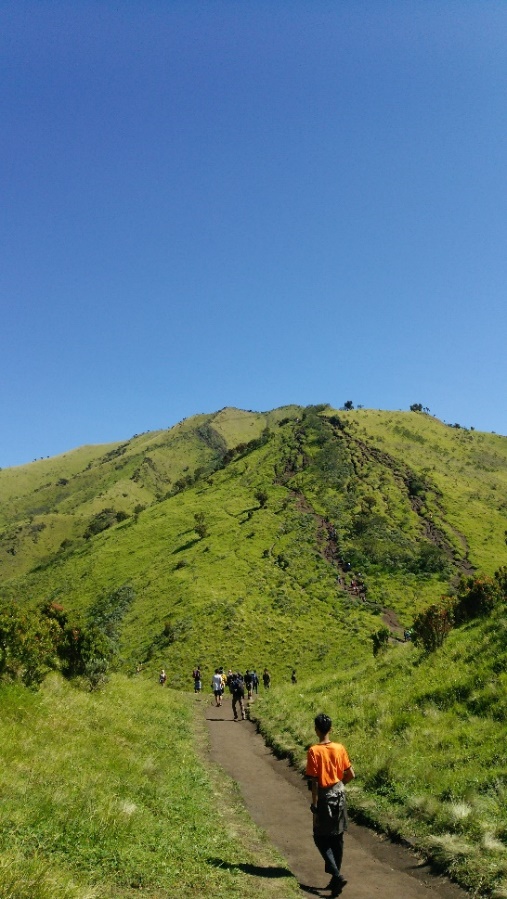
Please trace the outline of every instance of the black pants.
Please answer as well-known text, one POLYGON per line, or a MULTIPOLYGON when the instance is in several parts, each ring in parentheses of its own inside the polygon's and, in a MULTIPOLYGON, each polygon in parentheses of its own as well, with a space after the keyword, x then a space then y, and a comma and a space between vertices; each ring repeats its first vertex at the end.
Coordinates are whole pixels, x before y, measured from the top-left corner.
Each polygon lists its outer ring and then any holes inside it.
POLYGON ((234 719, 238 720, 237 706, 238 702, 240 708, 241 716, 244 720, 245 716, 244 703, 244 691, 240 692, 234 692, 232 695, 232 706, 234 717, 234 719))
POLYGON ((331 874, 337 877, 340 873, 343 855, 343 840, 344 836, 343 832, 338 834, 331 834, 327 835, 314 831, 313 834, 315 844, 325 862, 325 872, 331 874))

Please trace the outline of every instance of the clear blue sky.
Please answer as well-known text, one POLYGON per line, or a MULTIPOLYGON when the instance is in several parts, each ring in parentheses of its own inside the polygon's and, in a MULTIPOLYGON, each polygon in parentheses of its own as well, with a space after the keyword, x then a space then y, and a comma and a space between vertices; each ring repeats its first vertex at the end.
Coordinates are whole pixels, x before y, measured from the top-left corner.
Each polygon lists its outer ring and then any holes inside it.
POLYGON ((292 402, 405 409, 417 401, 448 422, 507 434, 507 2, 319 0, 146 0, 142 2, 5 0, 0 5, 0 292, 2 307, 0 334, 0 467, 20 464, 87 443, 105 443, 174 424, 183 417, 231 405, 261 411, 292 402))

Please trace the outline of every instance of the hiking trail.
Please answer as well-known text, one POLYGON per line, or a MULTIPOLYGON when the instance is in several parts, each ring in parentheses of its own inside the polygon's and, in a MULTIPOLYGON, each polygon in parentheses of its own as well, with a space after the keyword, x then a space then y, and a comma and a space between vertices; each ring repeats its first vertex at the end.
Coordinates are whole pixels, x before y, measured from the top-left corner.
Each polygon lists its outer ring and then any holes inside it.
MULTIPOLYGON (((323 862, 313 842, 311 813, 309 809, 311 798, 304 779, 287 761, 277 759, 265 744, 252 721, 233 721, 230 696, 224 695, 223 706, 215 707, 213 699, 207 700, 204 710, 210 739, 210 757, 213 764, 221 767, 237 784, 248 812, 257 825, 262 828, 284 858, 299 884, 302 896, 328 897, 330 892, 324 889, 330 877, 325 874, 323 862)), ((348 882, 342 893, 344 899, 461 899, 466 899, 467 893, 446 879, 432 873, 429 866, 410 851, 369 829, 350 822, 346 835, 342 872, 348 882)), ((359 779, 362 773, 356 769, 359 779)))

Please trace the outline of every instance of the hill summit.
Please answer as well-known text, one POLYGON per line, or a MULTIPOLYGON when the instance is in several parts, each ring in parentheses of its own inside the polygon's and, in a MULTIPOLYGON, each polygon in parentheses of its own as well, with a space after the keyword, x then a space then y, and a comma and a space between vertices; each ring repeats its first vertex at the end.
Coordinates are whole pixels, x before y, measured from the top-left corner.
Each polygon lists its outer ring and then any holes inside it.
POLYGON ((371 633, 384 625, 400 641, 417 613, 455 586, 461 574, 492 573, 507 562, 507 438, 450 427, 421 411, 334 410, 325 404, 306 407, 290 406, 263 413, 225 408, 214 414, 194 416, 165 431, 149 432, 107 446, 86 446, 56 457, 0 472, 0 584, 3 596, 25 605, 55 600, 71 613, 82 616, 102 597, 128 586, 134 597, 121 623, 122 663, 127 670, 164 665, 177 686, 187 682, 189 667, 198 662, 209 672, 217 665, 268 666, 283 678, 292 667, 311 672, 318 665, 353 663, 371 653, 371 633))

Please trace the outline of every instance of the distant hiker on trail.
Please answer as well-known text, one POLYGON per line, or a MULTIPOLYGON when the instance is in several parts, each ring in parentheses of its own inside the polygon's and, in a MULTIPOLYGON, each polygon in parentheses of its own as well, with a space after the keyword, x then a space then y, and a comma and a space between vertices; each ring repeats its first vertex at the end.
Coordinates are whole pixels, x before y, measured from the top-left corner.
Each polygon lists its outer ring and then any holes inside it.
POLYGON ((271 677, 267 668, 265 668, 262 676, 263 680, 264 687, 265 689, 269 689, 271 680, 271 677))
POLYGON ((331 890, 331 897, 339 896, 346 882, 341 872, 344 832, 347 828, 347 815, 344 785, 356 777, 346 750, 342 744, 330 741, 329 735, 332 725, 331 719, 323 713, 316 716, 314 723, 319 742, 308 749, 306 771, 312 791, 313 835, 315 844, 325 862, 325 871, 332 875, 327 888, 331 890))
POLYGON ((232 695, 232 707, 234 718, 234 720, 238 720, 237 704, 239 706, 242 721, 246 719, 244 704, 245 690, 243 677, 240 672, 236 673, 232 674, 228 681, 229 688, 232 695))
POLYGON ((252 674, 252 688, 254 693, 258 694, 259 678, 257 674, 255 668, 252 674))
POLYGON ((292 684, 297 684, 297 674, 296 669, 293 669, 291 676, 291 680, 292 684))
POLYGON ((196 666, 193 671, 192 675, 194 682, 194 692, 197 693, 201 692, 202 686, 200 666, 196 666))
POLYGON ((224 690, 222 676, 219 669, 217 668, 213 676, 211 685, 215 698, 215 703, 217 707, 222 706, 222 698, 224 690))
POLYGON ((252 698, 252 692, 253 680, 252 673, 247 669, 245 673, 244 681, 247 692, 247 696, 249 700, 252 698))
POLYGON ((162 669, 159 675, 159 684, 163 686, 166 683, 167 677, 166 673, 164 669, 162 669))

